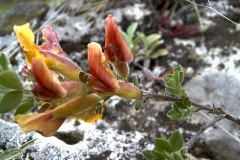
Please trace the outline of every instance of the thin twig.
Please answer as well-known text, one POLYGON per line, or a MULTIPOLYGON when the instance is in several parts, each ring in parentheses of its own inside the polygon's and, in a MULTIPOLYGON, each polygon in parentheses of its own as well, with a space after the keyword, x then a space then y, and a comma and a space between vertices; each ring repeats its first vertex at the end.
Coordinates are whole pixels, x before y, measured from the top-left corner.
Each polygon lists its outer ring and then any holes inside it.
MULTIPOLYGON (((194 106, 200 109, 200 110, 204 110, 209 112, 213 114, 219 115, 223 115, 225 119, 227 119, 238 124, 239 126, 240 124, 240 122, 237 117, 234 117, 229 114, 222 109, 218 107, 215 107, 213 104, 213 107, 212 107, 208 105, 203 105, 193 101, 191 101, 192 105, 193 106, 194 106)), ((146 100, 151 98, 160 99, 164 101, 171 101, 175 102, 178 101, 182 101, 182 99, 177 97, 170 96, 157 94, 144 92, 144 97, 145 95, 146 100)))
POLYGON ((198 4, 189 0, 185 0, 188 1, 190 3, 194 4, 195 5, 203 7, 208 8, 212 10, 217 13, 217 14, 221 16, 227 20, 233 23, 238 26, 240 26, 240 24, 237 23, 228 18, 213 8, 210 2, 210 0, 208 0, 209 6, 205 6, 205 5, 198 4))
POLYGON ((199 136, 208 128, 213 127, 215 124, 216 123, 224 118, 224 116, 222 115, 218 115, 217 117, 210 122, 200 128, 200 130, 187 142, 184 146, 185 149, 187 150, 192 147, 194 143, 198 140, 199 136))

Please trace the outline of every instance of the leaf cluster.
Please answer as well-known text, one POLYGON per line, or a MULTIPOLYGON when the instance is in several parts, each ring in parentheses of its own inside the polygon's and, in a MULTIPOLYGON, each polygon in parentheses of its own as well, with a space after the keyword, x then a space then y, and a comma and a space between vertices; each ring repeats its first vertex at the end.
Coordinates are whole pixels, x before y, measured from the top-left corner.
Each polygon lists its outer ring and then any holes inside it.
POLYGON ((161 133, 161 138, 156 138, 154 144, 155 146, 153 150, 144 150, 143 153, 144 157, 148 159, 149 160, 183 160, 187 159, 187 157, 184 152, 183 147, 184 141, 183 143, 183 138, 179 131, 176 131, 172 133, 169 139, 165 139, 167 138, 162 134, 161 133))
POLYGON ((151 34, 147 36, 142 32, 137 32, 138 23, 136 22, 134 22, 128 27, 126 32, 122 31, 121 32, 122 35, 127 44, 131 51, 134 56, 143 56, 147 58, 156 59, 161 56, 165 56, 168 52, 166 49, 158 49, 159 46, 164 43, 164 42, 159 34, 151 34))
POLYGON ((24 97, 24 89, 20 80, 17 74, 14 70, 8 58, 5 54, 1 53, 0 54, 0 113, 5 113, 13 110, 17 108, 15 115, 16 114, 25 113, 34 105, 32 101, 23 101, 24 97))
POLYGON ((197 110, 196 109, 196 108, 191 107, 192 104, 189 98, 185 93, 185 91, 182 87, 182 83, 184 79, 184 72, 180 64, 176 67, 175 67, 172 74, 168 74, 165 79, 164 81, 166 86, 165 89, 169 93, 182 99, 182 101, 174 102, 170 111, 168 111, 167 115, 173 120, 177 119, 181 121, 183 121, 190 115, 197 110))

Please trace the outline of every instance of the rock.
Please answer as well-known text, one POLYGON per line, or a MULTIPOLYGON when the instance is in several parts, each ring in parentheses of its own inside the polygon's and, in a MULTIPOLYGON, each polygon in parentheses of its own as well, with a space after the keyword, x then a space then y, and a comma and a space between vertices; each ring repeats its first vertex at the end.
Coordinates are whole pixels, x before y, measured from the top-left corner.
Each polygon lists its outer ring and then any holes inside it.
POLYGON ((0 17, 0 36, 2 36, 11 33, 13 30, 13 26, 16 25, 21 25, 31 21, 32 20, 38 18, 38 19, 42 19, 48 11, 49 7, 48 5, 42 2, 37 2, 35 3, 20 3, 12 9, 10 10, 0 17))
MULTIPOLYGON (((240 116, 239 104, 240 94, 239 92, 240 88, 240 81, 235 76, 225 73, 209 71, 195 77, 187 83, 185 87, 187 95, 189 95, 190 99, 196 102, 203 104, 208 104, 212 107, 213 103, 216 107, 220 107, 228 113, 236 117, 240 116)), ((218 127, 210 128, 203 132, 201 138, 205 140, 206 144, 209 149, 213 154, 215 159, 221 160, 224 159, 240 159, 240 154, 239 150, 240 146, 240 136, 239 132, 240 126, 230 121, 224 119, 217 123, 224 129, 218 127)), ((203 111, 199 112, 201 113, 193 114, 190 119, 190 123, 198 123, 205 124, 210 121, 208 118, 214 119, 214 116, 203 111)))

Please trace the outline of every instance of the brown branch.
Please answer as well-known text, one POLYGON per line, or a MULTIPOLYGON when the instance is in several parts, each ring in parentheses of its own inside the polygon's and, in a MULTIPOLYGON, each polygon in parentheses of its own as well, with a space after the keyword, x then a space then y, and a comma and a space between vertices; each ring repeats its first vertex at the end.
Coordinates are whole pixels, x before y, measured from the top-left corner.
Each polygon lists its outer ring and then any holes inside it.
POLYGON ((205 125, 201 127, 199 131, 184 145, 184 148, 187 150, 192 147, 194 143, 198 140, 199 136, 208 128, 213 127, 215 124, 216 123, 224 118, 226 118, 222 115, 218 115, 217 117, 205 125))
MULTIPOLYGON (((208 105, 203 105, 193 101, 190 102, 192 102, 192 106, 194 106, 200 109, 200 110, 204 110, 209 112, 213 114, 224 116, 224 118, 236 123, 239 125, 240 125, 240 122, 237 117, 232 116, 220 108, 213 105, 213 107, 212 107, 208 105)), ((170 101, 174 102, 178 101, 182 101, 182 99, 177 97, 170 96, 157 94, 145 92, 143 94, 146 100, 153 98, 156 99, 160 99, 164 101, 170 101)))

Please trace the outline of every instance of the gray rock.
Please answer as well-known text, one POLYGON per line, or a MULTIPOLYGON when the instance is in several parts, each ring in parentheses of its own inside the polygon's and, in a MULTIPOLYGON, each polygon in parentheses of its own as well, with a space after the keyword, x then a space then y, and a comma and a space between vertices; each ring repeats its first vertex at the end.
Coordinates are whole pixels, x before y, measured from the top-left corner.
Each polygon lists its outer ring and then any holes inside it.
MULTIPOLYGON (((216 72, 205 72, 204 74, 194 77, 191 81, 187 83, 185 87, 187 95, 194 101, 203 104, 208 104, 212 107, 213 103, 216 107, 220 107, 228 113, 236 117, 240 116, 239 104, 240 94, 240 81, 235 76, 224 73, 216 72)), ((239 132, 240 126, 225 119, 217 123, 220 127, 216 127, 207 129, 201 136, 205 141, 207 145, 212 153, 214 154, 215 158, 220 160, 225 159, 240 159, 240 154, 239 150, 240 146, 240 136, 239 132)), ((205 124, 211 120, 208 119, 213 119, 214 115, 213 115, 203 111, 199 113, 193 114, 190 119, 190 123, 198 123, 205 124)))

